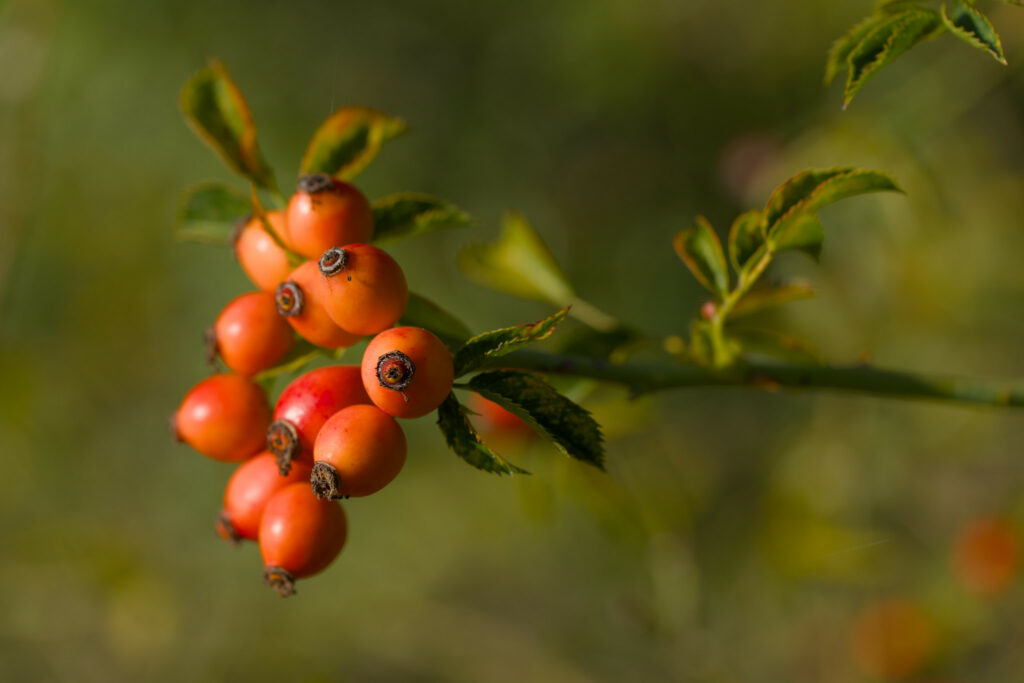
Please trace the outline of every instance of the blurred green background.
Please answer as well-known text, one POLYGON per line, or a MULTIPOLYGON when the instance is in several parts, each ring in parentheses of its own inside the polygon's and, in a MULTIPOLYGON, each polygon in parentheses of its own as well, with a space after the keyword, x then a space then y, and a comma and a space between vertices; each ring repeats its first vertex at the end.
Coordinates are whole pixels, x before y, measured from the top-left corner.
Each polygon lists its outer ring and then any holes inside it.
POLYGON ((535 319, 550 309, 468 285, 453 266, 459 245, 493 237, 501 212, 516 207, 532 219, 585 297, 625 321, 658 334, 683 333, 702 296, 670 248, 671 236, 702 212, 722 231, 738 211, 762 205, 772 187, 802 168, 854 164, 890 171, 909 194, 851 200, 822 212, 828 233, 821 265, 787 255, 771 274, 811 279, 821 295, 759 322, 800 334, 833 360, 1002 377, 1023 376, 1024 234, 1024 11, 984 2, 1005 42, 1009 69, 948 36, 914 49, 867 86, 844 114, 839 86, 820 87, 827 45, 870 10, 871 1, 765 0, 761 3, 663 0, 272 2, 169 0, 0 0, 0 681, 598 681, 627 680, 843 682, 872 679, 850 644, 864 609, 891 598, 912 602, 924 616, 934 644, 914 681, 1021 681, 1024 592, 1017 582, 995 598, 977 597, 958 579, 950 557, 959 528, 986 514, 1023 522, 1022 415, 841 396, 692 390, 633 402, 611 391, 590 402, 609 430, 607 475, 567 461, 544 444, 510 446, 507 456, 536 473, 530 478, 496 478, 473 470, 446 451, 430 417, 406 425, 412 451, 404 474, 382 493, 346 504, 352 531, 341 560, 283 601, 262 585, 256 547, 231 548, 213 534, 213 522, 230 469, 170 442, 165 420, 187 389, 206 374, 200 333, 229 299, 250 287, 228 250, 173 242, 172 223, 181 190, 202 180, 234 180, 182 122, 175 103, 181 83, 211 55, 223 59, 251 102, 266 154, 288 185, 309 135, 334 106, 360 103, 404 116, 414 131, 388 146, 357 184, 371 197, 410 189, 447 197, 475 215, 481 226, 395 246, 411 284, 481 330, 535 319))

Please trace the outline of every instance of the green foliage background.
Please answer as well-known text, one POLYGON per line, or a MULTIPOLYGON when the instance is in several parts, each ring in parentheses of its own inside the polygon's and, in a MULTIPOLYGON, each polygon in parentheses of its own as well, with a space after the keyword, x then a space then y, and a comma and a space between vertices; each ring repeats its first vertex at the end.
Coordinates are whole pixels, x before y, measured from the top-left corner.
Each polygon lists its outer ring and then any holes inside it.
POLYGON ((798 331, 831 359, 997 376, 1023 376, 1024 210, 1024 34, 1018 9, 993 3, 986 11, 1001 31, 1008 69, 955 41, 928 41, 886 68, 841 114, 839 86, 820 87, 827 46, 870 10, 869 1, 649 2, 602 0, 294 2, 71 0, 0 1, 0 670, 0 680, 598 681, 641 680, 845 682, 863 680, 849 657, 848 625, 872 600, 900 595, 918 602, 935 621, 941 644, 928 672, 950 682, 1019 680, 1022 586, 991 603, 969 596, 950 571, 950 544, 961 523, 993 511, 1024 523, 1021 415, 833 396, 694 391, 634 402, 603 392, 589 402, 609 434, 607 474, 559 456, 550 446, 510 446, 502 453, 534 473, 530 478, 488 477, 450 455, 430 417, 408 425, 410 463, 395 484, 372 498, 349 502, 351 541, 339 563, 283 601, 261 585, 255 547, 229 548, 211 530, 229 467, 207 461, 166 437, 166 416, 204 372, 201 332, 228 299, 250 288, 228 251, 172 241, 171 222, 183 187, 230 176, 181 122, 178 87, 209 55, 223 58, 251 102, 266 157, 288 187, 310 134, 334 106, 361 103, 404 117, 413 131, 389 145, 358 181, 371 198, 407 189, 449 198, 481 221, 476 234, 454 230, 394 246, 412 286, 483 330, 539 318, 552 310, 467 285, 454 266, 458 246, 495 235, 501 212, 518 208, 536 224, 584 297, 641 329, 683 334, 703 295, 671 249, 671 237, 701 212, 722 230, 738 212, 762 205, 772 187, 802 168, 848 165, 889 170, 908 194, 856 199, 822 212, 830 230, 819 267, 797 253, 783 257, 779 272, 813 280, 820 295, 758 322, 798 331))

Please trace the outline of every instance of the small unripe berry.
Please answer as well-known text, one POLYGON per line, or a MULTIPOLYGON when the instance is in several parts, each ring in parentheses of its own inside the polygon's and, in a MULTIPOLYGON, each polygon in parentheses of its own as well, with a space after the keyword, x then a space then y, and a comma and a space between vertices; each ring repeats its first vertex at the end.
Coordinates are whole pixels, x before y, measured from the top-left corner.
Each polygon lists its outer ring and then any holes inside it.
POLYGON ((308 482, 311 471, 308 465, 297 463, 286 476, 279 474, 276 456, 266 451, 244 462, 236 468, 225 488, 222 511, 218 518, 216 528, 219 535, 226 540, 239 541, 243 539, 256 540, 258 535, 260 519, 267 503, 272 495, 287 485, 308 482))
POLYGON ((301 177, 296 193, 290 198, 287 209, 287 235, 286 241, 293 250, 310 259, 317 259, 327 249, 342 245, 371 241, 373 233, 373 214, 369 203, 359 190, 326 174, 314 174, 301 177))
POLYGON ((959 533, 954 547, 953 564, 957 577, 967 590, 982 597, 993 597, 1010 588, 1018 572, 1020 561, 1020 545, 1016 531, 1007 520, 998 518, 980 518, 965 526, 959 533))
POLYGON ((187 393, 172 420, 175 436, 202 454, 219 461, 241 461, 262 450, 267 427, 270 421, 270 411, 264 390, 250 379, 237 374, 217 374, 202 380, 187 393))
POLYGON ((403 431, 395 419, 373 405, 354 405, 339 411, 326 422, 317 437, 314 449, 314 465, 311 479, 314 493, 320 498, 356 497, 369 495, 380 490, 396 477, 406 461, 407 445, 403 431))
POLYGON ((343 247, 336 247, 326 250, 322 255, 318 263, 320 271, 325 278, 328 294, 323 303, 328 314, 339 327, 354 334, 369 335, 378 333, 394 325, 405 312, 408 296, 407 284, 402 269, 394 259, 384 251, 367 244, 350 244, 343 247))
POLYGON ((339 348, 351 346, 359 340, 359 336, 345 331, 335 324, 325 310, 323 305, 328 295, 326 282, 320 272, 316 262, 308 261, 297 268, 291 273, 287 281, 278 286, 276 293, 276 302, 278 311, 298 334, 311 343, 325 348, 339 348))
POLYGON ((348 534, 347 520, 341 505, 332 501, 321 501, 315 496, 308 483, 295 483, 282 488, 271 497, 264 510, 258 534, 259 545, 264 564, 264 582, 284 597, 293 594, 295 580, 317 574, 331 564, 343 548, 348 534))
POLYGON ((218 354, 230 369, 241 374, 251 375, 274 366, 286 355, 294 340, 294 332, 277 310, 274 293, 260 291, 241 295, 233 300, 222 310, 210 332, 208 339, 210 355, 218 354))
MULTIPOLYGON (((236 257, 247 276, 261 290, 273 292, 279 284, 285 280, 292 269, 286 251, 272 238, 258 217, 250 217, 239 227, 234 240, 234 249, 236 257)), ((266 218, 279 237, 283 240, 286 234, 285 215, 283 211, 271 211, 266 213, 266 218)))
POLYGON ((281 472, 287 473, 291 462, 301 459, 312 466, 314 443, 319 432, 328 419, 340 410, 356 404, 369 404, 370 400, 363 387, 359 366, 328 366, 307 372, 293 380, 280 394, 273 415, 274 420, 267 431, 267 448, 278 457, 281 472))
POLYGON ((425 329, 413 327, 398 327, 381 332, 368 345, 362 360, 362 380, 367 393, 375 405, 388 414, 396 417, 411 418, 423 416, 437 408, 450 393, 454 378, 453 358, 441 340, 425 329))

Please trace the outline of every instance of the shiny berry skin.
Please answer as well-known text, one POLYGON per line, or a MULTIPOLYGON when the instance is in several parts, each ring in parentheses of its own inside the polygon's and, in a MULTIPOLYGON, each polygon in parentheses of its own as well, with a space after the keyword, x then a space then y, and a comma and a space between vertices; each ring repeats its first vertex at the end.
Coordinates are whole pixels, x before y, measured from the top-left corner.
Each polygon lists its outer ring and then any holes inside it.
POLYGON ((318 434, 329 418, 340 410, 356 404, 369 404, 370 400, 363 387, 359 366, 328 366, 307 372, 293 380, 282 392, 277 402, 273 416, 274 420, 267 431, 267 448, 278 457, 282 472, 288 472, 289 463, 300 458, 311 467, 313 459, 313 447, 318 434))
MULTIPOLYGON (((234 240, 234 249, 236 257, 247 276, 259 289, 273 293, 277 286, 286 279, 292 269, 286 252, 271 236, 257 217, 250 217, 239 229, 234 240)), ((282 241, 286 232, 284 211, 271 211, 266 213, 266 218, 282 241)))
POLYGON ((360 337, 343 330, 333 322, 323 307, 323 303, 328 295, 326 281, 320 273, 316 262, 308 261, 297 268, 290 274, 288 280, 277 287, 275 297, 278 311, 298 334, 311 343, 325 348, 339 348, 351 346, 357 342, 360 337))
POLYGON ((227 373, 210 376, 198 383, 186 395, 173 419, 174 430, 177 437, 202 454, 219 461, 241 461, 262 450, 267 427, 270 422, 270 411, 264 390, 251 380, 241 375, 227 373))
POLYGON ((213 327, 209 339, 211 352, 216 352, 230 369, 240 374, 251 375, 274 366, 286 355, 294 340, 294 332, 282 316, 278 313, 274 295, 269 292, 260 291, 244 294, 234 299, 222 310, 213 327))
POLYGON ((343 247, 335 247, 324 251, 318 263, 320 272, 324 276, 328 293, 322 304, 336 325, 349 332, 361 335, 376 334, 394 325, 405 312, 408 298, 408 288, 402 269, 392 257, 382 250, 367 244, 350 244, 343 247))
POLYGON ((289 484, 308 482, 311 472, 310 466, 297 462, 286 476, 280 475, 276 457, 268 452, 264 452, 240 464, 231 476, 225 488, 222 511, 218 518, 216 529, 223 539, 237 542, 243 539, 256 540, 258 536, 260 520, 265 507, 271 496, 289 484))
POLYGON ((337 412, 324 424, 317 437, 314 448, 314 466, 311 479, 314 493, 320 498, 361 497, 377 492, 393 480, 401 470, 406 460, 407 445, 403 430, 394 418, 372 405, 354 405, 337 412))
POLYGON ((373 233, 373 214, 369 203, 359 190, 326 174, 314 174, 301 177, 296 191, 289 201, 287 209, 287 236, 285 240, 293 250, 310 259, 318 259, 324 251, 330 248, 344 245, 371 241, 373 233))
POLYGON ((367 393, 375 405, 393 417, 412 418, 426 415, 438 407, 450 393, 454 377, 453 357, 440 339, 425 329, 413 327, 398 327, 381 332, 370 343, 364 353, 361 370, 363 383, 367 393))
POLYGON ((284 597, 295 593, 294 580, 317 574, 331 564, 345 545, 348 531, 347 519, 341 506, 333 501, 321 501, 313 493, 308 483, 296 483, 284 487, 272 496, 265 507, 260 524, 258 536, 259 545, 264 564, 264 582, 284 597))

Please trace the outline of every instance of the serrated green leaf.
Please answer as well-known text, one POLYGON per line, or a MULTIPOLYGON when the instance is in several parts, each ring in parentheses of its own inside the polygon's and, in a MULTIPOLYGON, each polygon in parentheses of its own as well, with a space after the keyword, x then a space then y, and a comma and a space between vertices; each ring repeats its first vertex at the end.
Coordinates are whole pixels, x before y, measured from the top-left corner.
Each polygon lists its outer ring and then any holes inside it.
POLYGON ((732 309, 729 315, 730 319, 736 319, 792 302, 812 298, 816 295, 810 285, 803 283, 791 283, 784 285, 769 287, 750 291, 742 297, 732 309))
POLYGON ((326 173, 343 180, 350 180, 365 168, 377 155, 383 142, 395 138, 407 129, 406 121, 366 107, 352 106, 338 109, 322 123, 313 136, 301 162, 302 174, 326 173))
POLYGON ((846 60, 855 47, 879 24, 885 20, 884 16, 870 16, 855 25, 843 36, 834 41, 829 50, 826 60, 826 65, 824 79, 824 84, 828 85, 832 82, 841 69, 846 68, 846 60))
POLYGON ((805 342, 794 337, 770 330, 756 329, 730 329, 726 330, 727 340, 741 349, 741 353, 748 355, 753 354, 788 362, 804 364, 818 364, 822 361, 820 355, 814 347, 805 342))
POLYGON ((710 291, 720 296, 729 291, 729 273, 721 243, 711 224, 702 216, 697 216, 695 225, 678 233, 673 241, 674 249, 697 280, 710 291))
POLYGON ((463 408, 453 394, 450 394, 438 408, 438 425, 444 435, 448 447, 466 462, 478 469, 501 475, 510 474, 529 474, 528 472, 510 463, 485 445, 469 421, 463 408))
POLYGON ((1007 64, 1003 51, 1000 37, 987 17, 974 7, 958 0, 954 0, 951 10, 943 3, 941 10, 942 20, 951 33, 969 44, 986 52, 1003 65, 1007 64))
POLYGON ((458 265, 466 276, 477 283, 508 294, 528 299, 543 301, 559 306, 566 306, 574 300, 575 294, 566 277, 545 243, 524 217, 515 212, 504 217, 501 233, 497 241, 486 244, 467 245, 458 255, 458 265))
POLYGON ((424 328, 436 335, 451 349, 456 349, 462 346, 471 335, 469 328, 461 321, 426 297, 410 292, 408 298, 406 310, 399 322, 400 325, 424 328))
POLYGON ((458 377, 479 367, 486 358, 502 356, 524 345, 542 340, 551 336, 568 314, 569 309, 565 308, 552 315, 533 323, 498 329, 483 333, 471 338, 456 352, 454 360, 455 376, 458 377))
POLYGON ((829 169, 804 171, 795 175, 777 187, 770 196, 763 212, 765 234, 769 233, 771 229, 783 216, 791 211, 799 204, 806 201, 819 187, 832 178, 850 173, 857 170, 853 167, 839 167, 829 169))
POLYGON ((844 93, 844 108, 850 103, 859 89, 882 68, 921 41, 934 36, 937 30, 942 28, 941 16, 935 10, 915 8, 897 12, 888 16, 862 39, 847 57, 848 75, 844 93))
POLYGON ((751 210, 739 215, 732 224, 729 235, 729 257, 735 269, 739 272, 764 243, 763 223, 764 215, 761 210, 751 210))
POLYGON ((223 64, 214 60, 209 66, 200 70, 185 83, 180 95, 180 106, 186 119, 201 139, 208 143, 232 169, 260 187, 268 189, 276 189, 276 180, 258 145, 256 129, 251 112, 238 86, 234 83, 223 64))
POLYGON ((802 251, 818 262, 824 239, 824 228, 816 214, 799 212, 791 218, 779 222, 769 239, 773 252, 778 253, 791 250, 802 251))
POLYGON ((231 243, 236 224, 250 214, 251 209, 249 201, 240 192, 221 184, 212 183, 202 185, 189 189, 182 195, 174 231, 175 238, 182 241, 191 241, 211 244, 226 245, 231 243))
POLYGON ((564 396, 538 376, 526 372, 507 370, 481 372, 469 381, 470 388, 518 416, 555 445, 558 450, 573 458, 602 470, 604 461, 603 440, 600 426, 587 411, 564 396))
POLYGON ((468 226, 471 222, 470 217, 451 203, 424 194, 408 193, 401 193, 375 200, 372 205, 374 220, 374 235, 373 242, 378 245, 396 242, 400 240, 441 230, 468 226))

